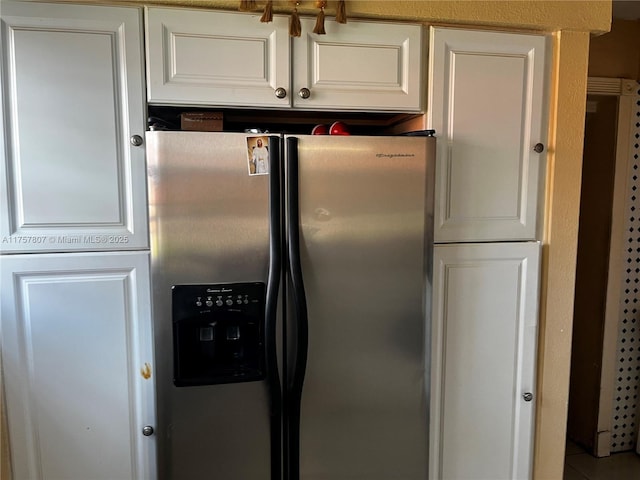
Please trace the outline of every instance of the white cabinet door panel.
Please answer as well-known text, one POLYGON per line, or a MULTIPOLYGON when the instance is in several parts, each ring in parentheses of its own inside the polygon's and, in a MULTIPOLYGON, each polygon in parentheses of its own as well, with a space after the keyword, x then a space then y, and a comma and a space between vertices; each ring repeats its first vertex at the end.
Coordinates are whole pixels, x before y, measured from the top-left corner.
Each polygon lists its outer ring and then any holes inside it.
POLYGON ((56 478, 106 480, 155 479, 155 438, 142 436, 143 425, 153 426, 155 421, 152 340, 150 305, 148 253, 94 253, 10 255, 2 257, 2 354, 13 471, 15 479, 56 478))
POLYGON ((546 145, 545 98, 545 69, 546 37, 539 35, 512 34, 439 28, 432 28, 430 41, 428 123, 437 132, 438 142, 435 214, 435 241, 440 242, 503 240, 533 240, 537 239, 538 200, 541 195, 540 185, 545 155, 534 151, 534 146, 539 143, 546 145))
POLYGON ((302 36, 293 40, 294 57, 293 64, 294 92, 293 107, 310 109, 421 111, 424 87, 421 79, 422 64, 422 27, 418 25, 350 21, 346 24, 339 24, 333 20, 325 20, 326 35, 312 34, 316 19, 304 18, 302 22, 302 36), (310 98, 304 99, 298 94, 303 87, 310 90, 310 98))
POLYGON ((540 244, 535 242, 500 244, 436 245, 434 255, 434 279, 432 329, 432 375, 430 459, 430 476, 432 480, 527 479, 531 476, 535 399, 525 402, 524 393, 535 394, 535 361, 536 351, 540 244))
POLYGON ((131 135, 145 135, 142 64, 141 12, 137 9, 2 2, 2 37, 4 105, 5 155, 0 180, 3 204, 0 222, 0 251, 89 250, 113 250, 148 247, 144 147, 130 144, 131 135))
POLYGON ((148 87, 148 101, 155 104, 240 105, 247 107, 290 106, 290 97, 278 98, 275 93, 276 89, 283 88, 289 93, 290 44, 287 17, 275 15, 272 23, 261 23, 258 15, 235 13, 154 8, 147 8, 146 13, 148 87))

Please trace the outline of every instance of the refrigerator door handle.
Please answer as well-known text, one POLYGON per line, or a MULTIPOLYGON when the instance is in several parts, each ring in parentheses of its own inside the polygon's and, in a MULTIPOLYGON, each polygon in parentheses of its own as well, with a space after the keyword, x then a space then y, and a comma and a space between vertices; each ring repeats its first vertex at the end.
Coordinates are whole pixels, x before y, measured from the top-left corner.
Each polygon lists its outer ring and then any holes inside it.
POLYGON ((300 467, 300 413, 302 392, 306 368, 308 345, 308 326, 307 309, 301 264, 299 235, 300 231, 300 214, 298 188, 299 174, 298 149, 298 139, 294 137, 286 137, 287 177, 287 220, 288 259, 291 282, 291 297, 293 301, 293 314, 290 318, 295 321, 296 342, 292 381, 288 386, 288 405, 289 409, 288 428, 288 443, 289 451, 288 480, 298 480, 300 467))
POLYGON ((270 434, 271 478, 277 480, 282 479, 282 401, 281 386, 278 367, 277 340, 277 318, 279 289, 282 269, 281 188, 280 157, 281 138, 277 136, 269 136, 269 265, 265 311, 265 357, 270 406, 270 434))

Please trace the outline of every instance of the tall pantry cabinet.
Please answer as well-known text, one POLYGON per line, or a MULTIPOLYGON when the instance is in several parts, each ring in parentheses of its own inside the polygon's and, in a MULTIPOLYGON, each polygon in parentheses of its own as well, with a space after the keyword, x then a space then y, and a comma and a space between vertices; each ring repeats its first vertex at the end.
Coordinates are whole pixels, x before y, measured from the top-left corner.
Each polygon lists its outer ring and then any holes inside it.
POLYGON ((138 479, 155 477, 155 443, 152 431, 155 416, 144 148, 144 115, 142 14, 137 8, 3 2, 1 27, 2 43, 2 126, 0 139, 4 160, 0 174, 0 255, 2 364, 14 478, 49 478, 138 479))
POLYGON ((540 255, 539 239, 547 129, 545 88, 547 43, 545 36, 439 28, 430 31, 428 125, 437 131, 432 317, 430 463, 430 480, 499 479, 526 479, 531 477, 533 448, 540 255))

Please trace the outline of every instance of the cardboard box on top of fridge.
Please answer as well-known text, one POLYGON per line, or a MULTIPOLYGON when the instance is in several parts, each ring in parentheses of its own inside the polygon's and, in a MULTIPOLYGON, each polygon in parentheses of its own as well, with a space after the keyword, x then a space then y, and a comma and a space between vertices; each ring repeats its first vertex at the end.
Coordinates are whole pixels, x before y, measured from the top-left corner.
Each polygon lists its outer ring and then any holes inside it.
POLYGON ((208 111, 206 112, 185 112, 181 113, 181 130, 196 131, 223 131, 223 112, 208 111))

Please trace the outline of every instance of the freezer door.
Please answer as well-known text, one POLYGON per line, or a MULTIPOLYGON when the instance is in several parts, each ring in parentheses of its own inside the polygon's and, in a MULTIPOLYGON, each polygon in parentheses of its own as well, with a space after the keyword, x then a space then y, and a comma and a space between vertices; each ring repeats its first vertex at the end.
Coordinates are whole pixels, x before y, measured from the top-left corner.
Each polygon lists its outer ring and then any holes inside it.
POLYGON ((300 249, 308 318, 308 354, 302 394, 300 420, 300 478, 311 480, 395 479, 420 480, 427 478, 428 398, 427 386, 428 302, 431 241, 431 173, 436 138, 378 137, 374 138, 302 136, 298 138, 299 173, 300 249))
MULTIPOLYGON (((190 132, 147 132, 147 143, 150 197, 149 202, 152 255, 153 311, 156 342, 158 423, 157 434, 160 478, 164 480, 183 479, 195 480, 217 478, 228 480, 270 479, 269 403, 266 381, 194 386, 175 386, 173 380, 172 315, 172 287, 179 285, 201 285, 200 290, 191 292, 194 304, 202 303, 194 315, 207 317, 207 301, 211 301, 211 324, 220 329, 220 316, 231 317, 234 311, 216 314, 216 302, 237 301, 224 292, 207 291, 207 285, 250 282, 267 283, 269 251, 268 188, 269 175, 255 174, 257 139, 245 135, 190 132)), ((196 330, 201 335, 192 342, 200 349, 211 345, 206 329, 196 330)), ((234 335, 227 327, 224 345, 233 344, 234 335)))

